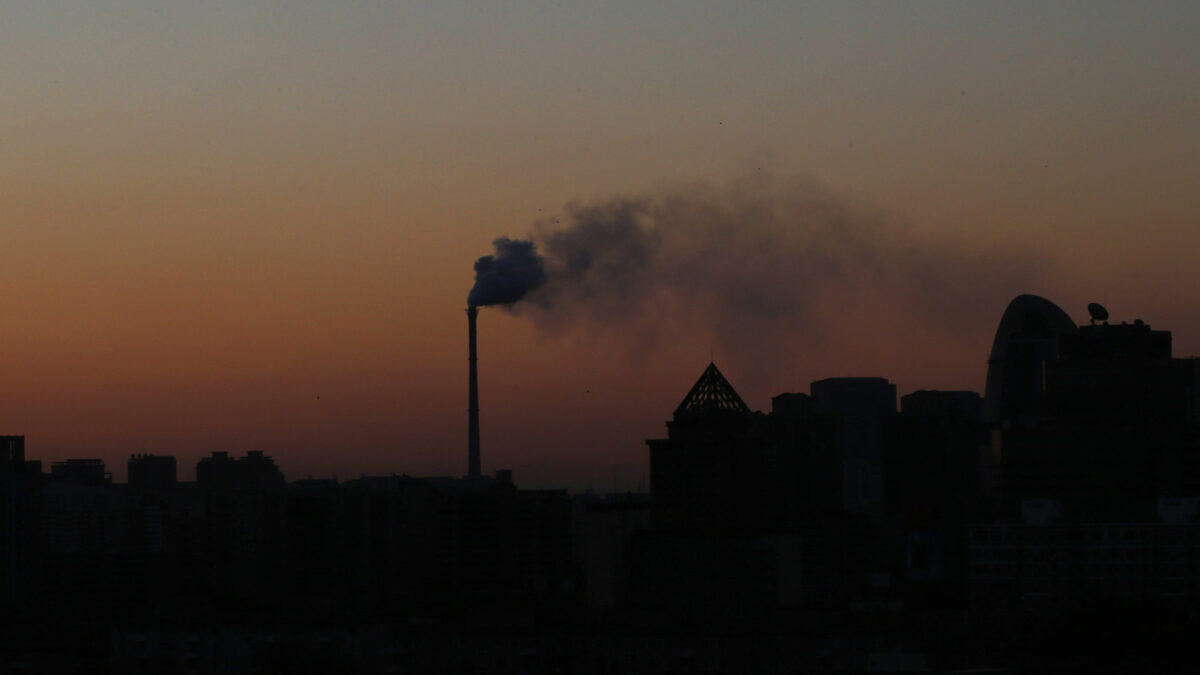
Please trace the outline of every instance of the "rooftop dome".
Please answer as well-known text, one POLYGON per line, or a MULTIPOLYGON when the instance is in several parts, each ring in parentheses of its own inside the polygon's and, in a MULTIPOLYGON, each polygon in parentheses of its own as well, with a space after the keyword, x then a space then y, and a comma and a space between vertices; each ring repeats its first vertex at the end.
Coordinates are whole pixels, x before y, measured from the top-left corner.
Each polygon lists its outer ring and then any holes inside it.
POLYGON ((1058 357, 1058 337, 1078 331, 1075 323, 1062 309, 1052 302, 1036 295, 1022 294, 1012 300, 1003 314, 996 332, 990 356, 985 393, 984 416, 986 421, 994 423, 1017 421, 1028 423, 1035 415, 1041 403, 1043 392, 1042 371, 1045 363, 1058 357))
POLYGON ((1006 308, 996 332, 989 361, 1006 358, 1010 339, 1015 336, 1026 335, 1032 337, 1036 335, 1051 335, 1055 336, 1077 332, 1077 324, 1056 304, 1042 297, 1030 294, 1021 294, 1012 300, 1006 308))

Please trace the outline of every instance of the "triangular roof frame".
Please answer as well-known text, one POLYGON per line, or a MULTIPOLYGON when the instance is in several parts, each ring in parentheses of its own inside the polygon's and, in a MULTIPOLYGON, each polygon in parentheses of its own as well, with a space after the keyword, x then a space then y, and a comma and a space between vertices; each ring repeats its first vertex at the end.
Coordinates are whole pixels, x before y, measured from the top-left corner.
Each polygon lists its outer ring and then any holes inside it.
POLYGON ((750 414, 750 409, 715 365, 711 362, 675 411, 674 415, 702 412, 710 412, 716 410, 750 414))

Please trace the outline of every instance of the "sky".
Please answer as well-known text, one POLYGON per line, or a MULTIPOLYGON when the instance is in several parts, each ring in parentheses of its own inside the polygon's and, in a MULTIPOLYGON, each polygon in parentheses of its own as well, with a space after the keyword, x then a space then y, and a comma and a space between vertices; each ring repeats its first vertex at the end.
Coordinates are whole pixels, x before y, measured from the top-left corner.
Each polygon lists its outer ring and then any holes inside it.
POLYGON ((1007 302, 1020 292, 1044 295, 1082 323, 1087 302, 1103 301, 1116 321, 1138 318, 1173 332, 1176 356, 1200 355, 1200 189, 1200 42, 1200 5, 1189 2, 455 2, 216 0, 5 1, 0 34, 0 434, 24 434, 30 458, 101 457, 119 481, 130 453, 175 454, 184 480, 210 451, 271 453, 290 478, 385 474, 454 475, 466 471, 466 302, 476 260, 501 236, 528 238, 557 260, 619 221, 653 242, 649 262, 633 270, 619 245, 588 277, 510 308, 486 307, 479 321, 483 469, 511 468, 520 486, 607 490, 648 488, 646 439, 665 435, 665 421, 712 358, 754 409, 769 409, 771 396, 832 376, 888 376, 903 394, 920 389, 982 389, 992 334, 1007 302))

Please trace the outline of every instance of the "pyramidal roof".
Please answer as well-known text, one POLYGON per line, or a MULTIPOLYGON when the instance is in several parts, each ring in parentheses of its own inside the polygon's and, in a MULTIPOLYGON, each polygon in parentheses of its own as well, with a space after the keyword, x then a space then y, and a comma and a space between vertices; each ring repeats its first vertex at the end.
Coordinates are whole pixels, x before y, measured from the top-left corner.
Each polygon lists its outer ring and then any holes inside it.
POLYGON ((675 415, 719 410, 749 414, 750 410, 715 364, 711 362, 676 410, 675 415))

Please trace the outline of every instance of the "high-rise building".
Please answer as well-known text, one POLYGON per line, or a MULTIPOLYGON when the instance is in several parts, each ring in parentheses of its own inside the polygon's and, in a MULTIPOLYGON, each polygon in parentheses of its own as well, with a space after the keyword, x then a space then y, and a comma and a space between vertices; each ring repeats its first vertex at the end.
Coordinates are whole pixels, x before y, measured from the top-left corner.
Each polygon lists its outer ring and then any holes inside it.
POLYGON ((1086 325, 1058 335, 1052 356, 1047 341, 1045 358, 1036 365, 1040 374, 1036 405, 1008 409, 1017 413, 1033 411, 1017 424, 1002 425, 994 434, 994 453, 999 457, 998 484, 1007 513, 1015 516, 1022 501, 1045 499, 1058 501, 1064 521, 1147 521, 1154 518, 1156 500, 1167 497, 1187 497, 1200 494, 1200 448, 1189 408, 1194 384, 1191 361, 1171 357, 1171 334, 1138 321, 1131 323, 1086 325))
POLYGON ((811 386, 812 397, 816 411, 831 418, 834 423, 834 446, 841 461, 843 508, 851 512, 861 512, 878 506, 882 499, 882 468, 886 428, 896 413, 896 387, 885 378, 871 377, 837 377, 813 382, 811 386))
POLYGON ((1078 332, 1061 337, 1059 359, 1046 365, 1047 413, 1056 418, 1087 419, 1111 425, 1119 420, 1129 424, 1182 424, 1188 414, 1188 389, 1190 385, 1191 361, 1172 358, 1172 337, 1170 331, 1154 330, 1140 319, 1131 323, 1082 326, 1078 332))
POLYGON ((631 596, 645 605, 719 614, 819 602, 836 582, 829 563, 839 557, 839 527, 816 514, 826 515, 839 491, 829 489, 835 465, 827 420, 813 412, 812 399, 805 394, 785 394, 775 398, 771 415, 751 411, 715 365, 711 362, 668 421, 668 438, 650 440, 652 529, 633 535, 628 552, 632 568, 631 596))
POLYGON ((928 518, 934 521, 944 514, 966 515, 979 495, 982 472, 981 451, 986 441, 980 421, 982 402, 978 393, 969 391, 944 391, 923 390, 901 397, 901 411, 889 433, 888 450, 884 459, 884 486, 885 502, 890 513, 903 514, 909 522, 928 518))
POLYGON ((742 520, 743 500, 748 490, 759 488, 745 484, 751 478, 745 465, 756 453, 749 434, 752 412, 715 365, 711 362, 674 412, 673 420, 667 423, 668 439, 647 440, 650 451, 650 469, 653 517, 656 526, 702 529, 738 527, 742 520))
POLYGON ((891 425, 884 461, 884 509, 902 530, 904 546, 904 568, 909 601, 926 605, 965 607, 968 599, 969 550, 966 538, 967 526, 984 516, 981 486, 983 474, 982 453, 987 437, 981 421, 982 401, 977 392, 921 390, 902 397, 900 413, 891 425))
POLYGON ((1063 310, 1050 301, 1035 295, 1023 294, 1011 301, 1003 314, 996 332, 989 358, 984 403, 984 420, 988 423, 1007 427, 1033 425, 1042 409, 1045 392, 1044 368, 1046 364, 1057 359, 1060 337, 1075 333, 1078 327, 1063 310))

